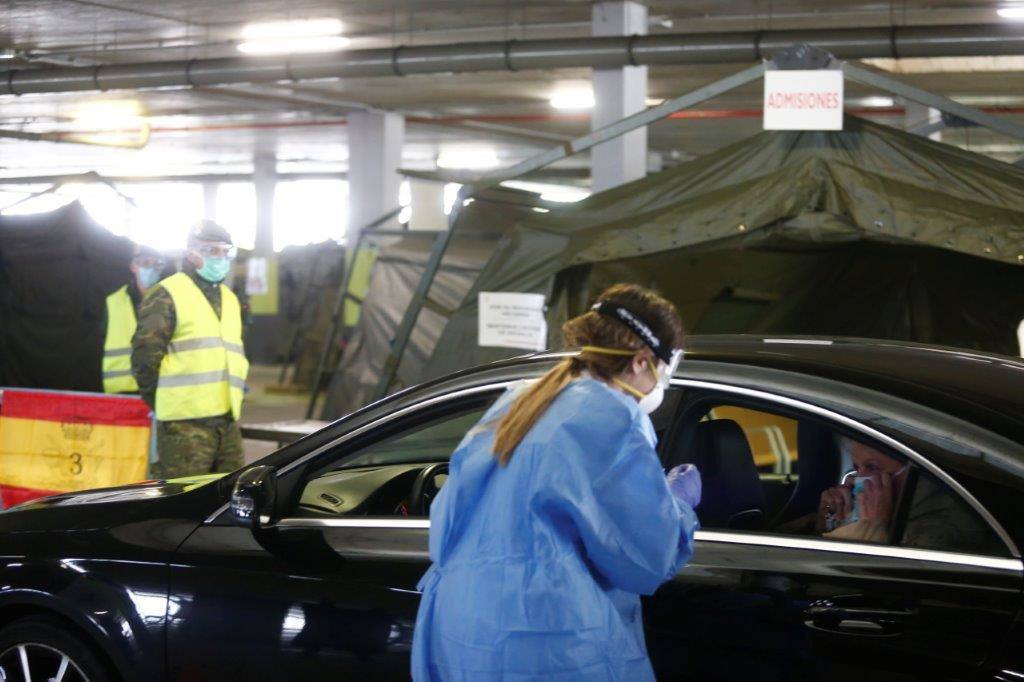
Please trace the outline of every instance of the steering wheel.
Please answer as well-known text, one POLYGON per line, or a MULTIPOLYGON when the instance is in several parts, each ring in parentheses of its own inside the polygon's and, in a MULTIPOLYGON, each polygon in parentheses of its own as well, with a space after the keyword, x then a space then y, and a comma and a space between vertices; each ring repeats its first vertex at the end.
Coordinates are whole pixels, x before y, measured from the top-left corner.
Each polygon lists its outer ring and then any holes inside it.
POLYGON ((437 475, 447 475, 450 465, 446 462, 428 465, 419 472, 413 484, 410 497, 411 498, 410 515, 415 516, 428 516, 430 507, 440 488, 436 482, 437 475))

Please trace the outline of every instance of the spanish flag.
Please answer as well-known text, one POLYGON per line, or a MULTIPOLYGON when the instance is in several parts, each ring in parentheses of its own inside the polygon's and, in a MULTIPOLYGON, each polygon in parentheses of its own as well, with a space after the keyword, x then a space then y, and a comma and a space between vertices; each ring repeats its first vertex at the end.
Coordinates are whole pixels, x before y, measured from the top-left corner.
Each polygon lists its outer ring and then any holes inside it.
POLYGON ((5 507, 50 494, 133 483, 145 479, 152 426, 149 407, 138 397, 83 393, 4 389, 0 398, 0 493, 5 507))

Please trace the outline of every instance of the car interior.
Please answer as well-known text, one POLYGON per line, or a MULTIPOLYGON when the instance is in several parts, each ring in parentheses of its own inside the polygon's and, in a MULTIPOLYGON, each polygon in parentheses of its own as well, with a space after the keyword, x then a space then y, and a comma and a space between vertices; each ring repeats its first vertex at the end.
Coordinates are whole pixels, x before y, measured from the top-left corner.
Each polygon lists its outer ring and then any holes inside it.
MULTIPOLYGON (((652 417, 659 440, 660 454, 665 470, 682 463, 692 463, 700 470, 703 486, 702 501, 696 510, 703 529, 819 536, 813 525, 823 491, 839 484, 844 475, 853 468, 848 454, 841 453, 837 427, 811 417, 710 395, 683 397, 681 389, 667 392, 664 404, 652 417)), ((477 425, 492 402, 494 397, 470 402, 401 426, 388 436, 364 446, 307 476, 295 514, 306 517, 371 516, 428 517, 430 505, 448 478, 448 460, 466 433, 477 425)), ((896 501, 888 542, 899 543, 899 529, 907 520, 917 479, 928 474, 911 464, 909 478, 915 485, 904 486, 902 499, 896 501)), ((905 462, 905 457, 876 444, 870 444, 890 457, 905 462)))

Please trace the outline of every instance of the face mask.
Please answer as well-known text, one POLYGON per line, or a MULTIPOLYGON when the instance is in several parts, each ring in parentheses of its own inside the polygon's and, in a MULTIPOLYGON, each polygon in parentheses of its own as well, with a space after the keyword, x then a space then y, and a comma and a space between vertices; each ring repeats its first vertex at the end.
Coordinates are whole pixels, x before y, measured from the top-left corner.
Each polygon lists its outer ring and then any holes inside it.
POLYGON ((153 267, 147 267, 146 266, 138 268, 137 279, 139 284, 142 288, 147 290, 156 284, 160 279, 161 269, 153 267))
POLYGON ((638 405, 643 412, 649 415, 656 411, 663 401, 665 390, 663 386, 657 384, 652 390, 641 398, 638 405))
MULTIPOLYGON (((857 476, 854 480, 851 495, 853 502, 853 508, 851 513, 842 523, 842 525, 848 525, 856 522, 860 520, 861 506, 861 498, 865 485, 865 481, 872 477, 869 476, 857 476)), ((909 465, 905 465, 891 475, 891 480, 894 481, 906 471, 909 465)))
MULTIPOLYGON (((632 395, 639 399, 638 407, 648 415, 656 411, 663 401, 664 397, 665 388, 660 381, 656 381, 655 385, 649 393, 643 394, 635 388, 628 384, 615 378, 615 383, 632 395)), ((651 363, 650 367, 656 379, 660 379, 657 367, 651 363)))
POLYGON ((204 259, 203 266, 197 270, 198 274, 207 281, 213 283, 218 283, 224 280, 230 269, 231 261, 227 258, 218 258, 206 257, 204 259))

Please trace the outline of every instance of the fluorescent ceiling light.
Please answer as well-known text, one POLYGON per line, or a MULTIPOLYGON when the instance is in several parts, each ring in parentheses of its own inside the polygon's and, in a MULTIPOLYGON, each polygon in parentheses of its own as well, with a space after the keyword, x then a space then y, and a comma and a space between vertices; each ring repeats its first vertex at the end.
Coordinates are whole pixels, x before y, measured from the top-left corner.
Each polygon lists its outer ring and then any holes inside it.
POLYGON ((554 92, 550 98, 550 104, 553 108, 563 110, 582 110, 594 108, 595 100, 593 90, 588 87, 564 88, 554 92))
POLYGON ((1011 5, 997 9, 997 14, 1003 18, 1015 20, 1024 20, 1024 5, 1011 5))
POLYGON ((242 30, 241 37, 246 40, 252 40, 328 36, 342 34, 343 26, 340 20, 327 18, 329 19, 316 19, 289 21, 265 22, 246 25, 242 30))
POLYGON ((453 147, 441 151, 436 160, 438 168, 455 169, 480 170, 495 168, 500 164, 497 153, 493 148, 485 147, 453 147))
POLYGON ((648 107, 658 106, 662 104, 666 101, 664 98, 647 97, 645 100, 645 105, 648 107))
POLYGON ((867 96, 869 97, 856 98, 850 103, 860 107, 881 108, 890 108, 895 106, 895 102, 892 97, 882 96, 867 96))
POLYGON ((947 57, 894 59, 882 58, 874 58, 861 60, 865 63, 891 73, 904 74, 953 73, 992 72, 1008 72, 1024 70, 1024 56, 980 56, 978 57, 947 57))
POLYGON ((247 25, 242 32, 243 41, 237 47, 239 51, 246 54, 261 55, 320 52, 328 52, 342 49, 350 43, 349 39, 340 35, 344 26, 338 19, 311 19, 305 20, 260 23, 247 25))
POLYGON ((329 52, 342 49, 349 45, 350 40, 342 36, 321 36, 317 37, 270 39, 243 42, 238 44, 237 48, 241 53, 256 55, 265 55, 299 53, 329 52))
POLYGON ((75 111, 74 120, 76 126, 91 127, 114 128, 124 124, 137 124, 142 116, 142 108, 139 102, 135 100, 104 100, 82 103, 75 111))
POLYGON ((502 182, 501 185, 507 187, 539 194, 542 200, 558 203, 573 203, 589 197, 591 192, 583 188, 568 185, 564 185, 526 181, 511 180, 502 182))

